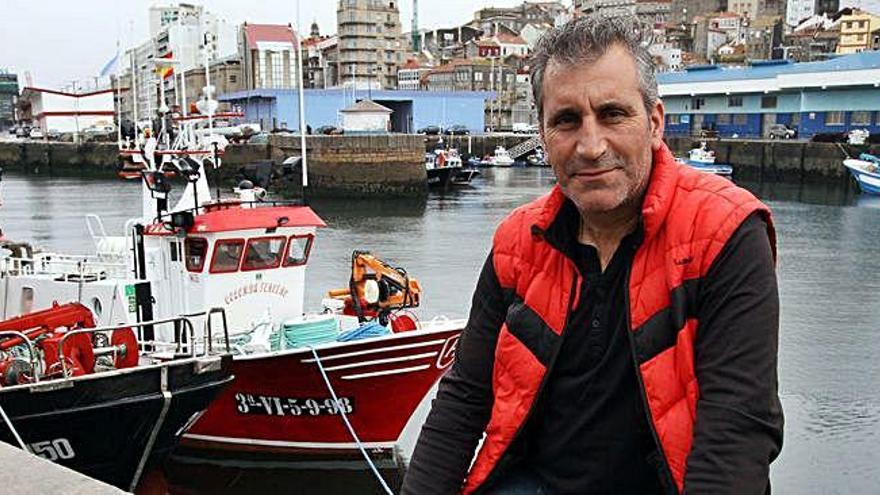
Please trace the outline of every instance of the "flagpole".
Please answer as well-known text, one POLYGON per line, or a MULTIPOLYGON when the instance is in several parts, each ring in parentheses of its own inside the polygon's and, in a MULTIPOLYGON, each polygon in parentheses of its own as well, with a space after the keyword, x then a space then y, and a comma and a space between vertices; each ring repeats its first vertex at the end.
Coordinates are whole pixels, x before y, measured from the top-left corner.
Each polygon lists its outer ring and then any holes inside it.
POLYGON ((117 120, 116 124, 117 130, 117 145, 120 150, 122 146, 122 141, 121 126, 122 122, 121 115, 121 88, 119 68, 120 67, 119 58, 121 54, 120 51, 120 42, 118 38, 117 41, 116 66, 116 100, 117 120))
POLYGON ((297 80, 299 84, 299 143, 301 151, 303 174, 302 180, 303 192, 309 185, 309 166, 308 153, 306 153, 306 120, 305 109, 303 106, 303 96, 304 88, 302 68, 303 61, 302 46, 302 33, 299 26, 299 0, 296 0, 296 31, 295 35, 296 41, 297 62, 296 66, 297 80))

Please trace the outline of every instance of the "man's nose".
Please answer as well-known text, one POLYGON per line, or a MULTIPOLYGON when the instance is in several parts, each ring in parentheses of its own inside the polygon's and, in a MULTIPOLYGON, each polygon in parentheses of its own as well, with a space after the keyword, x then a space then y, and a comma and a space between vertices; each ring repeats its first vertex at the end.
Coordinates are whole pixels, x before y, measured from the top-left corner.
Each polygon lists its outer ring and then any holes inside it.
POLYGON ((576 150, 577 154, 585 160, 594 161, 598 159, 606 152, 608 145, 606 137, 596 122, 591 119, 585 119, 581 127, 578 132, 578 138, 576 150))

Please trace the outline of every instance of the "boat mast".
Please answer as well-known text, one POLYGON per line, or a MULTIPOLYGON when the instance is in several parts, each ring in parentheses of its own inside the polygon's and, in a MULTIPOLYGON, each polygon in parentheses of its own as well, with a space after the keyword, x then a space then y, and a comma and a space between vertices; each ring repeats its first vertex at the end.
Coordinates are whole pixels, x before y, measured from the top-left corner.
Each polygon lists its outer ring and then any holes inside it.
MULTIPOLYGON (((299 92, 299 120, 301 148, 302 170, 302 187, 306 188, 308 185, 307 160, 306 132, 304 112, 304 100, 303 63, 304 59, 303 55, 299 29, 298 27, 298 32, 294 34, 298 54, 297 58, 299 62, 297 65, 297 81, 299 92)), ((297 23, 299 23, 299 1, 297 1, 297 23)))
POLYGON ((116 62, 116 72, 115 76, 116 80, 116 113, 117 119, 116 123, 117 131, 117 148, 122 150, 122 142, 121 127, 122 123, 121 114, 121 95, 120 72, 119 68, 120 66, 120 55, 121 55, 119 39, 117 39, 116 62))

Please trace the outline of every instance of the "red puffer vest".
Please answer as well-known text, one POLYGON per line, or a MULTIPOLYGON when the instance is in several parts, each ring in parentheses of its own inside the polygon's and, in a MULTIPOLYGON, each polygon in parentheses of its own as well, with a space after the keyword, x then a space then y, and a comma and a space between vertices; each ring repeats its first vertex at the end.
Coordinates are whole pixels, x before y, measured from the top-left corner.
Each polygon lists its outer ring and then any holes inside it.
MULTIPOLYGON (((750 193, 727 180, 678 164, 664 145, 653 156, 654 166, 642 210, 644 240, 638 249, 629 271, 628 309, 633 349, 643 396, 655 437, 663 452, 668 470, 679 492, 683 489, 687 457, 690 451, 699 389, 694 365, 693 346, 699 326, 696 316, 699 282, 734 231, 753 211, 763 212, 775 255, 775 236, 768 209, 750 193)), ((550 194, 514 211, 500 226, 495 235, 493 257, 500 286, 513 290, 530 317, 516 317, 523 311, 510 310, 498 337, 493 374, 494 401, 484 443, 469 473, 463 493, 472 493, 486 481, 525 421, 558 348, 548 353, 539 343, 563 339, 541 339, 541 332, 562 335, 569 311, 578 304, 580 280, 574 263, 539 235, 550 226, 566 199, 557 185, 550 194)))

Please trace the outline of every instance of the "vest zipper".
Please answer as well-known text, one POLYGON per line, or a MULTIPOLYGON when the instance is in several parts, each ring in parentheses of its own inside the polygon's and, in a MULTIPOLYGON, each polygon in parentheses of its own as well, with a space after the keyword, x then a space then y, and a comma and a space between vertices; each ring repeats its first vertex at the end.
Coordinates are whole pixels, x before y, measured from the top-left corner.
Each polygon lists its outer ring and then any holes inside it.
POLYGON ((509 461, 509 450, 516 442, 522 434, 524 429, 535 410, 535 406, 546 384, 551 371, 555 363, 562 345, 564 337, 567 333, 566 329, 575 304, 575 298, 581 283, 581 276, 574 263, 569 260, 571 262, 574 275, 569 297, 562 333, 558 342, 536 393, 535 398, 526 416, 518 428, 507 448, 481 485, 473 492, 477 494, 482 492, 483 487, 490 486, 490 482, 502 471, 505 463, 509 461))
POLYGON ((626 290, 624 292, 625 306, 626 329, 630 347, 631 355, 639 388, 639 392, 642 403, 645 416, 660 459, 662 463, 662 473, 657 473, 667 477, 660 482, 664 487, 673 489, 675 494, 678 494, 678 488, 673 477, 663 448, 656 431, 646 393, 644 383, 636 354, 636 348, 631 323, 630 300, 630 283, 632 260, 626 267, 625 286, 626 290))

